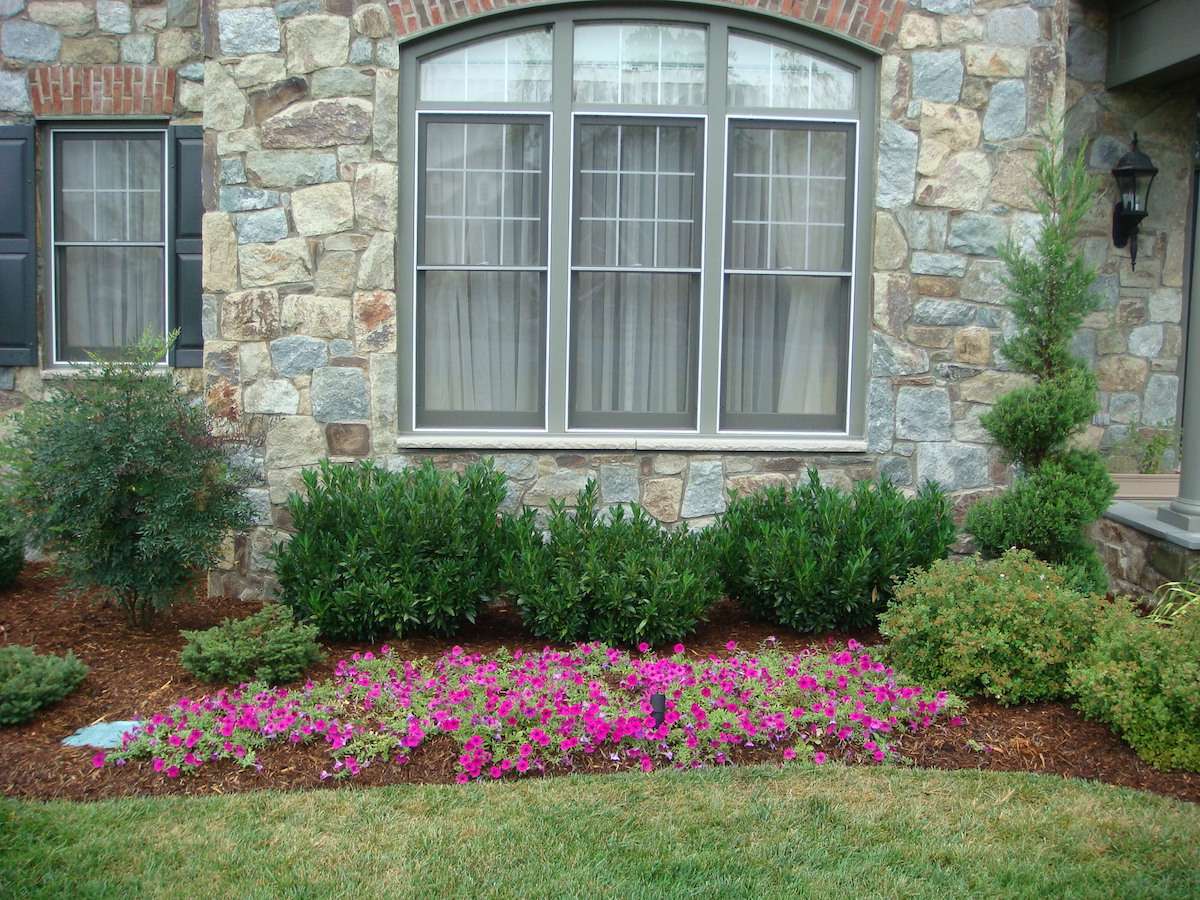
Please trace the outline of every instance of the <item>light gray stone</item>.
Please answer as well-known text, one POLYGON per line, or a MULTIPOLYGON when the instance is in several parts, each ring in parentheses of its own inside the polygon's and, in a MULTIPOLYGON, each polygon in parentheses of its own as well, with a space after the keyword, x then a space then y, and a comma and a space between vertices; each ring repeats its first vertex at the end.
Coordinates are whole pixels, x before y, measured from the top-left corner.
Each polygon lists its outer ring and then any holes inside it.
POLYGON ((871 374, 877 376, 912 375, 929 371, 929 357, 925 351, 911 346, 893 337, 877 331, 872 334, 873 342, 871 362, 871 374))
POLYGON ((1010 79, 997 82, 991 91, 988 105, 983 124, 983 134, 986 140, 1006 140, 1020 136, 1025 132, 1027 121, 1027 103, 1025 82, 1018 79, 1010 79))
POLYGON ((336 155, 331 153, 296 150, 249 151, 246 156, 246 170, 267 187, 294 188, 335 181, 338 176, 338 165, 336 155))
POLYGON ((258 287, 307 281, 312 275, 312 256, 306 240, 302 238, 289 238, 270 244, 248 244, 238 247, 238 261, 243 287, 258 287))
POLYGON ((292 213, 297 231, 303 235, 318 235, 334 233, 350 229, 354 225, 355 209, 350 185, 339 181, 296 190, 292 195, 292 213))
POLYGON ((314 370, 312 375, 311 398, 314 418, 320 423, 361 421, 369 419, 370 409, 367 379, 363 371, 358 367, 326 366, 314 370))
POLYGON ((285 378, 310 375, 315 368, 323 367, 329 360, 329 347, 325 342, 306 335, 291 335, 271 342, 271 365, 285 378))
POLYGON ((370 39, 363 37, 359 37, 354 39, 351 43, 349 51, 348 62, 352 65, 367 65, 372 61, 373 55, 373 44, 370 39))
POLYGON ((1162 352, 1164 340, 1164 333, 1162 324, 1149 324, 1134 328, 1130 331, 1128 339, 1128 350, 1132 355, 1154 359, 1162 352))
POLYGON ((1105 309, 1114 309, 1118 306, 1120 298, 1120 282, 1118 274, 1098 275, 1093 284, 1093 291, 1101 299, 1101 307, 1105 309))
MULTIPOLYGON (((120 51, 122 63, 141 65, 153 64, 155 58, 156 38, 152 35, 144 34, 128 35, 122 39, 120 51)), ((201 73, 198 80, 202 78, 203 64, 197 64, 201 73)), ((182 70, 177 70, 177 74, 184 78, 182 70)))
POLYGON ((302 74, 321 69, 344 65, 348 57, 350 34, 350 22, 345 16, 320 15, 306 15, 288 21, 285 26, 288 71, 293 74, 302 74))
POLYGON ((923 251, 913 252, 910 266, 913 274, 960 277, 966 274, 967 260, 963 256, 947 253, 931 253, 923 251))
POLYGON ((219 317, 220 299, 217 295, 207 293, 202 295, 201 325, 202 337, 204 341, 214 341, 220 339, 219 317))
POLYGON ((243 404, 245 412, 253 414, 269 414, 296 415, 299 407, 299 394, 292 382, 285 379, 259 379, 243 388, 243 404))
POLYGON ((561 500, 574 507, 578 492, 584 489, 591 474, 586 470, 560 469, 554 472, 539 477, 530 488, 524 499, 527 506, 544 506, 551 500, 561 500))
POLYGON ((323 8, 322 0, 280 0, 275 6, 276 15, 281 19, 287 19, 299 16, 322 12, 323 8))
POLYGON ((600 465, 600 484, 601 498, 604 503, 636 503, 640 500, 639 485, 639 470, 637 466, 631 465, 600 465))
POLYGON ((879 184, 877 188, 877 205, 883 208, 892 208, 908 206, 912 203, 916 185, 916 165, 918 153, 918 136, 894 122, 887 121, 882 124, 880 131, 879 172, 879 184))
POLYGON ((0 111, 23 113, 30 113, 32 109, 27 79, 24 72, 0 71, 0 111))
POLYGON ((324 430, 311 416, 283 416, 273 422, 266 434, 266 463, 268 470, 273 472, 315 464, 325 457, 325 441, 324 430))
POLYGON ((503 454, 496 456, 493 460, 495 469, 503 474, 510 480, 524 481, 532 478, 538 473, 537 461, 534 456, 526 454, 503 454))
POLYGON ((286 79, 286 68, 283 60, 277 56, 265 55, 252 55, 241 59, 234 70, 234 79, 240 87, 247 88, 274 84, 286 79))
POLYGON ((973 8, 974 0, 914 0, 909 5, 914 8, 919 8, 935 14, 946 15, 969 13, 973 8))
POLYGON ((267 119, 262 125, 262 142, 264 147, 275 149, 305 149, 363 143, 371 135, 373 106, 371 102, 358 98, 322 99, 297 103, 267 119))
POLYGON ((231 291, 237 289, 239 268, 238 252, 236 237, 231 218, 228 214, 216 212, 206 212, 202 220, 202 284, 206 291, 231 291))
POLYGON ((1143 424, 1153 426, 1168 426, 1176 424, 1178 401, 1179 379, 1176 375, 1154 373, 1150 375, 1146 385, 1143 403, 1143 424))
POLYGON ((952 438, 952 418, 948 391, 944 388, 902 386, 898 392, 896 403, 896 418, 895 435, 897 439, 919 441, 944 441, 952 438))
POLYGON ((225 186, 220 189, 219 196, 219 206, 221 211, 230 212, 242 212, 266 209, 280 205, 280 196, 277 192, 255 188, 240 186, 225 186))
POLYGON ((395 281, 394 268, 394 235, 390 232, 378 232, 372 236, 371 240, 360 261, 356 283, 359 288, 393 290, 395 281))
POLYGON ((923 443, 917 449, 917 480, 920 485, 930 481, 938 483, 947 491, 957 491, 984 486, 989 483, 988 453, 984 447, 952 442, 938 443, 923 443))
POLYGON ((239 157, 221 160, 220 165, 220 180, 223 185, 233 185, 244 184, 247 179, 246 172, 243 160, 239 157))
POLYGON ((199 12, 200 0, 167 0, 166 17, 167 25, 172 27, 193 28, 199 26, 199 12))
POLYGON ((221 131, 231 131, 241 128, 245 122, 247 103, 244 95, 226 68, 216 61, 208 61, 205 66, 204 117, 205 127, 221 131))
POLYGON ((1117 392, 1110 395, 1108 406, 1109 417, 1112 422, 1123 424, 1134 424, 1139 420, 1141 409, 1141 399, 1136 393, 1126 392, 1117 392))
POLYGON ((1182 291, 1177 288, 1165 288, 1152 291, 1148 300, 1148 308, 1150 322, 1178 323, 1181 321, 1182 309, 1182 291))
POLYGON ((937 298, 922 298, 913 306, 912 323, 920 325, 947 326, 958 326, 970 324, 975 320, 976 308, 970 304, 958 300, 937 298))
POLYGON ((279 51, 281 45, 279 23, 273 11, 269 8, 251 7, 221 10, 218 14, 218 29, 221 52, 228 56, 242 56, 255 53, 271 53, 279 51))
POLYGON ((395 70, 399 68, 399 45, 397 41, 393 40, 381 40, 376 43, 376 59, 379 65, 388 69, 395 70))
POLYGON ((391 70, 382 69, 376 71, 375 84, 375 114, 373 126, 373 140, 375 153, 384 160, 396 161, 398 157, 398 73, 391 70))
POLYGON ((881 460, 879 467, 880 477, 888 480, 894 485, 903 487, 913 485, 912 462, 904 457, 894 456, 881 460))
POLYGON ((287 237, 288 227, 286 212, 281 208, 276 208, 235 216, 234 221, 238 244, 259 243, 269 243, 281 240, 287 237))
POLYGON ((951 103, 956 103, 960 97, 964 76, 964 68, 961 54, 956 50, 942 50, 940 51, 920 51, 912 53, 912 95, 914 99, 923 99, 951 103))
POLYGON ((895 399, 891 381, 885 378, 873 378, 869 385, 867 408, 867 439, 868 451, 874 453, 884 452, 890 449, 894 440, 895 399))
POLYGON ((86 35, 94 28, 94 4, 82 2, 78 0, 33 0, 28 7, 28 16, 32 21, 53 27, 63 35, 76 37, 86 35))
POLYGON ((327 339, 338 338, 349 338, 351 334, 351 300, 347 297, 335 297, 307 294, 291 294, 283 297, 281 323, 284 331, 327 339))
POLYGON ((315 98, 324 98, 356 95, 361 96, 371 96, 375 91, 375 79, 355 68, 342 67, 317 70, 311 76, 311 95, 315 98))
POLYGON ((395 228, 398 216, 397 195, 397 171, 395 165, 388 163, 373 163, 358 166, 354 185, 353 214, 359 230, 389 231, 395 228))
POLYGON ((726 504, 724 481, 724 469, 722 460, 692 460, 689 465, 686 485, 681 510, 681 516, 686 519, 719 514, 724 511, 726 504))
POLYGON ((978 213, 969 212, 952 219, 947 244, 949 249, 968 254, 994 256, 1008 238, 1008 228, 1006 223, 1001 217, 978 213))
POLYGON ((204 64, 200 62, 195 62, 179 67, 177 71, 178 76, 183 79, 196 82, 204 82, 204 64))
POLYGON ((269 490, 261 488, 249 488, 244 490, 244 495, 250 504, 251 510, 252 524, 263 526, 272 525, 272 516, 270 496, 269 490))
POLYGON ((906 234, 911 249, 915 251, 924 251, 941 252, 946 248, 948 219, 948 213, 940 210, 925 210, 911 208, 898 211, 897 217, 906 234))
POLYGON ((132 11, 130 5, 122 0, 97 0, 96 9, 97 24, 100 31, 116 34, 129 34, 132 29, 132 11))
POLYGON ((0 52, 10 60, 28 62, 51 62, 58 58, 62 45, 62 36, 55 28, 42 24, 20 20, 10 20, 0 27, 0 52))
POLYGON ((1104 82, 1106 75, 1106 66, 1108 51, 1107 38, 1105 34, 1082 23, 1073 21, 1070 26, 1067 44, 1067 71, 1070 77, 1087 82, 1104 82))
POLYGON ((329 352, 331 358, 349 357, 354 355, 354 346, 353 341, 346 339, 334 339, 329 342, 329 352))
POLYGON ((26 0, 0 0, 0 17, 7 17, 15 15, 25 9, 26 4, 26 0))
POLYGON ((1030 46, 1038 42, 1041 36, 1037 11, 1026 7, 995 9, 986 15, 986 37, 988 43, 1015 46, 1030 46))
POLYGON ((326 251, 321 257, 318 263, 315 286, 317 293, 326 295, 345 296, 353 292, 357 266, 357 255, 350 251, 326 251))
POLYGON ((965 299, 992 304, 1003 304, 1009 292, 1003 282, 1006 275, 1006 268, 1002 262, 986 260, 972 260, 960 286, 960 296, 965 299))

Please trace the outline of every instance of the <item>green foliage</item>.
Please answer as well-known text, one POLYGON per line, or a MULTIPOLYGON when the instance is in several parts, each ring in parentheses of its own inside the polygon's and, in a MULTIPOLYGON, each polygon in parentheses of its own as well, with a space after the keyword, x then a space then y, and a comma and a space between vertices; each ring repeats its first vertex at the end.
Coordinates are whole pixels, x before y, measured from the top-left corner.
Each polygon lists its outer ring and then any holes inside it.
POLYGON ((242 619, 226 619, 218 626, 202 631, 183 631, 186 643, 180 655, 180 664, 189 672, 204 681, 232 684, 255 682, 278 684, 292 681, 302 676, 309 667, 324 657, 316 642, 317 626, 295 623, 292 610, 280 604, 269 604, 257 613, 242 619))
POLYGON ((743 602, 756 616, 806 632, 871 625, 891 595, 896 581, 914 567, 923 567, 945 555, 956 536, 949 504, 938 485, 928 482, 914 499, 907 498, 885 479, 878 483, 860 482, 848 493, 821 483, 817 471, 809 470, 807 482, 792 488, 774 487, 754 494, 734 497, 712 530, 726 591, 743 602))
POLYGON ((0 526, 0 590, 14 584, 24 565, 24 541, 23 536, 8 527, 0 526))
POLYGON ((937 561, 927 571, 915 572, 897 589, 894 599, 880 618, 880 631, 888 640, 888 658, 910 678, 936 683, 957 693, 986 695, 1006 704, 1051 699, 1065 694, 1067 667, 1077 660, 1090 640, 1103 601, 1071 590, 1053 568, 1039 561, 1027 550, 1012 550, 995 560, 975 558, 937 561))
POLYGON ((1129 743, 1141 758, 1160 769, 1200 770, 1200 615, 1181 615, 1170 628, 1137 616, 1129 604, 1119 600, 1103 615, 1091 648, 1070 670, 1070 686, 1079 709, 1086 717, 1104 722, 1129 743))
POLYGON ((598 511, 598 487, 592 480, 577 494, 575 510, 552 501, 545 539, 531 510, 512 520, 514 546, 506 555, 503 580, 515 597, 525 625, 538 637, 562 642, 592 640, 627 646, 642 641, 655 645, 681 638, 693 631, 720 594, 720 583, 715 571, 712 542, 685 529, 666 531, 638 505, 628 513, 622 506, 606 510, 606 519, 598 511))
POLYGON ((1157 624, 1170 626, 1186 615, 1200 616, 1200 579, 1196 568, 1193 568, 1184 581, 1163 583, 1155 592, 1155 604, 1148 617, 1157 624))
POLYGON ((57 702, 73 692, 83 680, 89 669, 69 651, 65 656, 39 655, 27 647, 16 645, 0 646, 0 726, 14 725, 28 721, 39 709, 57 702))
POLYGON ((1018 326, 1017 334, 1005 342, 1001 352, 1016 370, 1034 377, 1034 385, 1005 394, 980 421, 1020 472, 1012 488, 1001 496, 975 504, 965 523, 985 554, 993 557, 1012 547, 1027 548, 1048 562, 1065 566, 1073 584, 1092 592, 1106 592, 1108 575, 1085 535, 1086 527, 1104 512, 1116 491, 1097 452, 1069 449, 1070 440, 1081 432, 1097 411, 1095 378, 1070 351, 1072 337, 1085 317, 1099 307, 1099 300, 1091 290, 1095 275, 1077 248, 1080 225, 1094 203, 1099 187, 1087 172, 1084 146, 1071 162, 1063 158, 1061 135, 1054 134, 1039 155, 1035 174, 1042 194, 1035 200, 1041 217, 1041 231, 1029 256, 1011 242, 1000 251, 1007 268, 1008 303, 1018 326))
POLYGON ((1104 513, 1115 494, 1115 487, 1098 455, 1074 449, 1048 460, 1028 474, 1018 479, 1010 490, 991 501, 978 503, 969 510, 965 528, 973 534, 980 549, 986 556, 994 557, 1013 547, 1029 548, 1041 559, 1070 567, 1075 585, 1090 592, 1103 593, 1107 590, 1107 577, 1094 547, 1084 534, 1086 525, 1104 513))
POLYGON ((1132 430, 1124 439, 1106 452, 1105 457, 1109 471, 1117 473, 1158 474, 1162 472, 1166 462, 1168 452, 1174 450, 1178 455, 1181 436, 1178 428, 1147 428, 1132 430))
POLYGON ((361 641, 416 632, 450 635, 466 621, 473 621, 482 598, 495 590, 504 532, 496 519, 505 494, 505 477, 486 463, 472 465, 462 474, 439 471, 428 461, 420 467, 390 473, 373 464, 336 465, 323 460, 319 468, 303 472, 304 494, 293 494, 288 502, 295 533, 290 541, 275 546, 274 555, 283 601, 294 609, 299 619, 315 623, 323 637, 361 641))
POLYGON ((65 381, 40 401, 31 402, 16 416, 9 458, 15 472, 13 496, 21 523, 33 541, 54 555, 58 568, 74 589, 94 589, 117 601, 133 622, 147 623, 156 611, 169 606, 201 572, 213 566, 225 532, 248 525, 251 511, 237 479, 227 463, 226 446, 209 435, 203 409, 189 401, 170 376, 155 367, 168 350, 164 342, 148 336, 115 359, 92 358, 95 368, 65 381))

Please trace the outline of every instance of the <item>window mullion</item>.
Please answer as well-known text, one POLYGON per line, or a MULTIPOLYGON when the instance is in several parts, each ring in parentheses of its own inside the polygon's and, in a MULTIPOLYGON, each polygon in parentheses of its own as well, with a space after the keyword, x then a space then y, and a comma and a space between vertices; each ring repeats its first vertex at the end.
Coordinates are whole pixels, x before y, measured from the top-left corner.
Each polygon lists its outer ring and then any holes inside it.
POLYGON ((551 132, 550 212, 546 226, 551 234, 547 299, 548 342, 546 376, 547 403, 546 418, 548 432, 564 433, 567 425, 569 350, 569 322, 571 243, 571 214, 573 135, 572 109, 573 105, 573 30, 569 21, 562 18, 553 32, 551 132))
POLYGON ((727 130, 727 98, 726 71, 728 52, 728 29, 723 23, 715 23, 710 30, 708 67, 708 87, 709 113, 705 135, 704 189, 700 198, 704 233, 702 264, 699 349, 698 422, 700 434, 713 434, 717 431, 720 400, 721 311, 723 294, 725 251, 724 231, 726 194, 725 185, 727 130))

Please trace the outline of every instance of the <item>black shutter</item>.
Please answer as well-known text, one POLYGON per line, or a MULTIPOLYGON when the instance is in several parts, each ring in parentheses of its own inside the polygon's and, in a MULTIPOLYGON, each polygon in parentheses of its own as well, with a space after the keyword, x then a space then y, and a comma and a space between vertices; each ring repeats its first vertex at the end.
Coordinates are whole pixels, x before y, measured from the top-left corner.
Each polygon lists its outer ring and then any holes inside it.
POLYGON ((34 145, 35 132, 32 125, 0 125, 0 366, 38 366, 36 299, 35 165, 34 145))
POLYGON ((202 308, 202 220, 203 210, 201 186, 203 147, 203 129, 199 126, 172 126, 168 133, 170 213, 168 240, 168 260, 170 291, 170 330, 180 330, 172 353, 171 364, 177 367, 201 367, 203 360, 202 308))

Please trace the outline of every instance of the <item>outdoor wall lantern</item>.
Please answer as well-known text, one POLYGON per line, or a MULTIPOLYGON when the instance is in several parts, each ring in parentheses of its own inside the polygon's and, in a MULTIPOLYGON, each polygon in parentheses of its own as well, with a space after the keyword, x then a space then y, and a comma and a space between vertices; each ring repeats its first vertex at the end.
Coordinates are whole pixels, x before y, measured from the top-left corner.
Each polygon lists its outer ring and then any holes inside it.
POLYGON ((1119 249, 1129 244, 1132 269, 1136 270, 1137 238, 1140 223, 1148 214, 1148 197, 1154 178, 1159 173, 1149 157, 1138 149, 1138 138, 1135 132, 1131 150, 1121 157, 1112 173, 1117 183, 1119 197, 1114 207, 1113 218, 1113 243, 1119 249))

